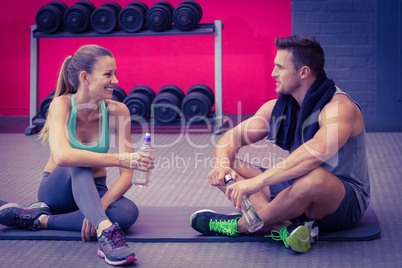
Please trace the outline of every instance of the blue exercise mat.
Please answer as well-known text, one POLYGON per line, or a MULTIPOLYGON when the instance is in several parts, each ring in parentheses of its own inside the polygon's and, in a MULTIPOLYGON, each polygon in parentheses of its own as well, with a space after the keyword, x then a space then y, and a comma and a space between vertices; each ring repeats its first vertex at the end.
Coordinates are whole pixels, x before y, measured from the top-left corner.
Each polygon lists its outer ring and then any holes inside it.
MULTIPOLYGON (((200 209, 204 209, 206 207, 140 207, 140 215, 136 223, 128 230, 125 231, 127 242, 229 242, 251 242, 272 241, 272 239, 264 237, 268 232, 259 231, 250 235, 244 235, 236 237, 218 236, 205 236, 198 233, 190 227, 190 218, 191 214, 200 209)), ((377 217, 373 209, 370 206, 362 219, 355 228, 349 230, 329 233, 321 233, 319 237, 321 241, 360 241, 371 240, 379 237, 381 230, 377 217)), ((12 228, 0 225, 0 239, 17 240, 81 240, 81 233, 72 231, 45 230, 31 231, 12 228)), ((231 207, 214 207, 208 208, 220 213, 230 213, 235 210, 231 207)))

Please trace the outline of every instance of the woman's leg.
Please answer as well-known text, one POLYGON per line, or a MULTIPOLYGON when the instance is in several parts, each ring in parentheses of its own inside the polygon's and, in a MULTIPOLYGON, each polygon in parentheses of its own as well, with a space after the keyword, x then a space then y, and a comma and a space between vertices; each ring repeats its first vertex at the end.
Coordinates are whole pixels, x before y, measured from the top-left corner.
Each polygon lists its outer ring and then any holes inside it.
POLYGON ((109 218, 112 223, 117 222, 119 225, 123 230, 128 229, 134 224, 138 217, 139 213, 138 207, 130 200, 124 197, 122 197, 111 204, 106 211, 106 214, 109 218))
MULTIPOLYGON (((62 230, 81 231, 83 221, 85 217, 77 205, 76 195, 85 199, 81 202, 86 203, 89 199, 87 193, 76 190, 74 195, 73 185, 79 189, 82 183, 86 178, 82 179, 83 174, 80 175, 81 181, 72 180, 69 168, 62 167, 58 167, 50 174, 45 174, 42 182, 39 188, 38 195, 38 200, 47 203, 54 214, 49 217, 47 224, 47 229, 62 230), (71 183, 73 181, 78 183, 71 183)), ((131 227, 137 219, 139 214, 137 206, 129 199, 122 197, 110 205, 106 212, 106 218, 109 218, 111 222, 117 222, 122 229, 127 229, 131 227)), ((93 180, 92 171, 91 172, 91 180, 95 186, 91 188, 97 190, 96 194, 100 204, 100 198, 107 192, 106 177, 93 180)))
POLYGON ((75 202, 72 190, 71 180, 71 176, 68 167, 57 167, 50 173, 44 172, 42 180, 38 190, 38 201, 47 203, 50 208, 53 214, 61 214, 70 212, 78 210, 78 207, 75 202))
POLYGON ((72 182, 72 189, 75 201, 81 212, 85 216, 95 229, 98 229, 99 225, 102 221, 109 221, 102 207, 99 194, 97 190, 93 176, 93 172, 91 168, 73 167, 69 168, 71 174, 72 182))
POLYGON ((48 229, 71 230, 81 231, 82 222, 85 216, 96 229, 101 221, 109 220, 102 208, 99 195, 96 188, 91 168, 71 167, 56 167, 49 176, 45 176, 39 188, 38 195, 38 200, 47 203, 55 215, 51 215, 48 220, 48 229))
MULTIPOLYGON (((112 223, 117 222, 122 229, 127 229, 131 227, 137 219, 139 214, 138 208, 135 203, 124 197, 122 197, 117 200, 111 204, 109 206, 106 211, 106 214, 112 223)), ((102 177, 104 178, 99 178, 95 179, 95 183, 100 196, 101 198, 108 190, 106 183, 106 177, 102 177)))

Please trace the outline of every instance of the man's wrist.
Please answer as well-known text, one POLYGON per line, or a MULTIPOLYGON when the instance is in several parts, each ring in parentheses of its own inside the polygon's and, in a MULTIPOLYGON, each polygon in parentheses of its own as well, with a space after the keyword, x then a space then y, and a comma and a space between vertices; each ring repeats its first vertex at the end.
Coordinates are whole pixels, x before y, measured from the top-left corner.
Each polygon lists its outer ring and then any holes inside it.
POLYGON ((215 159, 215 163, 214 168, 230 168, 231 164, 231 162, 229 158, 227 157, 220 157, 222 158, 217 158, 215 159))

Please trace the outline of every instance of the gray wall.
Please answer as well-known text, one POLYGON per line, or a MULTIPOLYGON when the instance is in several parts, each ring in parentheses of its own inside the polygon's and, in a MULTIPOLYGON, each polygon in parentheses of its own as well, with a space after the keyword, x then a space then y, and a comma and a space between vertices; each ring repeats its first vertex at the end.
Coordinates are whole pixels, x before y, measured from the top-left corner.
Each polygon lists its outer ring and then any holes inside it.
POLYGON ((376 54, 377 34, 377 1, 389 1, 386 0, 292 0, 292 34, 303 34, 312 35, 316 37, 323 47, 326 57, 325 69, 329 78, 332 78, 339 87, 346 92, 362 106, 364 115, 366 119, 366 129, 369 131, 378 131, 379 124, 372 119, 378 115, 377 88, 377 58, 376 54))

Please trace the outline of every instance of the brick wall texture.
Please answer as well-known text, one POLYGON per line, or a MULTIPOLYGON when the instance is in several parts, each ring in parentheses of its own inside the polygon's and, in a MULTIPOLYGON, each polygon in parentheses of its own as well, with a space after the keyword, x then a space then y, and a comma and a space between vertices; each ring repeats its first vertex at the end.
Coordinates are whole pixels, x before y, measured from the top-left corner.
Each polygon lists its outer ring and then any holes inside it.
POLYGON ((375 0, 292 0, 292 34, 302 34, 315 36, 322 46, 326 57, 325 69, 328 77, 334 80, 337 86, 347 93, 362 106, 364 115, 369 117, 375 113, 376 89, 375 87, 376 83, 376 23, 375 19, 376 9, 376 4, 375 0))

